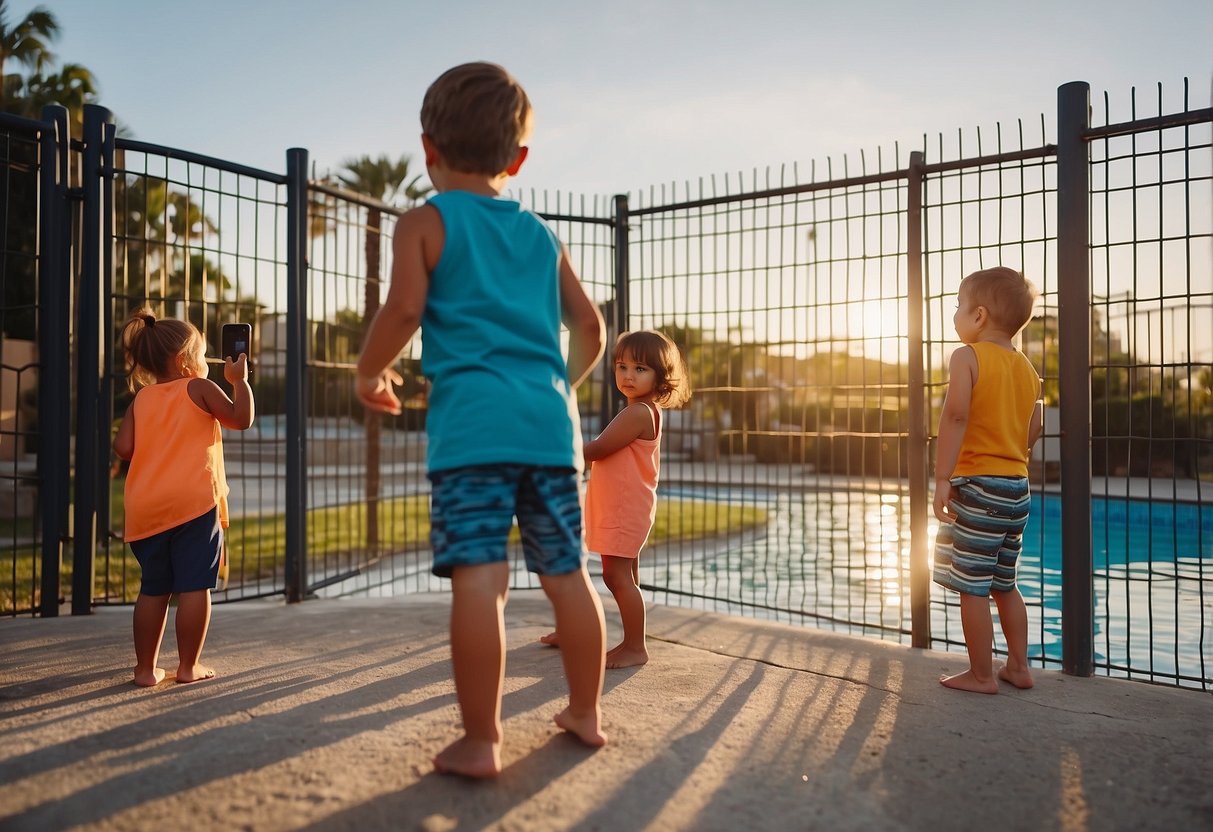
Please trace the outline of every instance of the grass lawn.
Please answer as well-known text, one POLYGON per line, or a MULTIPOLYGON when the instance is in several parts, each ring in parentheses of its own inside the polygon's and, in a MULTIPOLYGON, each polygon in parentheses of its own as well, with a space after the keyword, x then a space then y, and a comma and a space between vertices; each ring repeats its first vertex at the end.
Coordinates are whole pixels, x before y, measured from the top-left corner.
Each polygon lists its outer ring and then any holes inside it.
MULTIPOLYGON (((285 514, 234 518, 227 532, 230 567, 228 588, 264 584, 270 592, 281 587, 285 563, 285 514)), ((769 514, 759 507, 704 501, 658 499, 656 522, 648 543, 657 544, 671 540, 705 538, 766 525, 769 514)), ((359 563, 370 560, 365 545, 366 506, 365 502, 309 510, 306 531, 310 562, 338 555, 359 563)), ((429 547, 429 495, 415 495, 381 500, 379 509, 380 551, 387 553, 429 547)), ((41 573, 40 554, 32 545, 0 546, 0 616, 39 605, 36 575, 41 573)), ((102 552, 96 563, 95 598, 113 602, 133 601, 138 593, 140 570, 128 548, 115 538, 107 559, 102 552)), ((115 480, 111 492, 115 525, 119 525, 123 507, 122 480, 115 480)), ((65 546, 60 587, 71 588, 71 549, 65 546)), ((517 529, 512 530, 512 540, 517 540, 517 529)))

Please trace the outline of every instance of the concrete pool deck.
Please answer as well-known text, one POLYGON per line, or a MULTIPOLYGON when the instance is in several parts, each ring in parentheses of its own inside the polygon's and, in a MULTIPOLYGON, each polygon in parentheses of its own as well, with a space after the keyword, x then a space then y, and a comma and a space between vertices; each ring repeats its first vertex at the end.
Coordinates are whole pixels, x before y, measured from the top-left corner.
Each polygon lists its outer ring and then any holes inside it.
MULTIPOLYGON (((1210 829, 1213 825, 1213 696, 1207 693, 1036 670, 1037 687, 991 697, 950 691, 937 684, 938 674, 964 669, 964 656, 692 610, 656 607, 650 612, 651 662, 645 667, 608 672, 603 700, 610 745, 594 752, 558 731, 550 721, 566 696, 558 652, 535 644, 552 623, 548 604, 537 591, 519 591, 508 606, 504 771, 496 782, 474 782, 434 774, 428 759, 458 734, 447 646, 447 594, 384 599, 315 600, 289 607, 274 600, 216 606, 205 658, 220 674, 213 682, 137 689, 130 684, 130 608, 104 609, 91 616, 0 621, 0 825, 4 830, 285 829, 332 830, 792 830, 952 829, 971 822, 992 830, 1210 829)), ((171 671, 176 653, 170 624, 161 664, 171 671)), ((607 599, 609 635, 619 633, 607 599)))

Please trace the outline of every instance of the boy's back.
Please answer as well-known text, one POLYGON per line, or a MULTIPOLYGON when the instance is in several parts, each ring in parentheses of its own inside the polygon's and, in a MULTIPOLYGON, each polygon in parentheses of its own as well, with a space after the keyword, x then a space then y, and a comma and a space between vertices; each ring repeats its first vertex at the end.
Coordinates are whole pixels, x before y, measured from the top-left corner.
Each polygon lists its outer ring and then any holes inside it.
POLYGON ((527 159, 532 109, 523 88, 499 65, 473 62, 447 70, 425 92, 421 116, 427 172, 439 196, 400 217, 393 238, 392 282, 387 298, 369 328, 358 363, 357 395, 368 407, 398 414, 402 406, 391 387, 403 380, 390 366, 419 326, 423 333, 423 368, 433 383, 428 417, 433 573, 452 579, 451 654, 464 734, 433 758, 437 770, 473 777, 493 777, 501 771, 501 704, 505 666, 504 608, 511 580, 506 548, 516 521, 528 570, 538 575, 569 646, 561 653, 569 689, 569 706, 553 717, 556 724, 593 748, 605 744, 600 707, 606 636, 600 601, 586 572, 579 493, 581 446, 573 388, 587 377, 604 350, 602 316, 580 283, 565 251, 539 219, 497 195, 527 159), (560 323, 568 327, 568 356, 561 353, 560 323))
POLYGON ((941 411, 936 447, 936 486, 932 510, 941 524, 936 537, 933 578, 941 586, 960 593, 961 622, 970 662, 968 671, 939 679, 946 687, 985 694, 998 694, 1000 679, 1022 689, 1033 685, 1027 659, 1027 610, 1014 579, 1031 502, 1027 464, 1029 452, 1040 431, 1039 376, 1013 340, 1030 319, 1037 292, 1034 285, 1019 272, 1000 266, 973 272, 961 281, 953 324, 964 347, 954 351, 949 362, 948 391, 941 411), (989 606, 993 595, 1008 650, 1008 662, 995 673, 992 661, 993 624, 989 606))
POLYGON ((432 198, 427 205, 440 213, 445 234, 438 263, 431 272, 422 321, 422 370, 432 383, 428 422, 428 461, 431 472, 487 462, 579 467, 581 447, 576 408, 560 343, 561 308, 559 288, 560 244, 545 223, 516 202, 462 191, 447 191, 432 198))
POLYGON ((975 352, 978 368, 977 378, 972 389, 968 424, 953 476, 1006 476, 1027 477, 1029 428, 1039 395, 1040 383, 1035 369, 1022 352, 989 342, 976 342, 966 346, 975 352))

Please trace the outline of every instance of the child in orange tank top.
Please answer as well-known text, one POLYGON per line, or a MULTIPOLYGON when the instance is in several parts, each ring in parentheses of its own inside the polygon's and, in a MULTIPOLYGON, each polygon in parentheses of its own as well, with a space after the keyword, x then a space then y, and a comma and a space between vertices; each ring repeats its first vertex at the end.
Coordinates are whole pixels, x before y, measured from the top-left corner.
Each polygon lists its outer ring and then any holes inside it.
POLYGON ((179 660, 175 681, 184 684, 214 677, 214 670, 199 663, 211 615, 210 589, 215 585, 227 522, 226 483, 219 426, 242 431, 253 424, 254 397, 248 382, 247 355, 225 359, 224 377, 233 387, 234 401, 207 376, 206 341, 192 323, 171 319, 157 319, 146 307, 135 312, 121 331, 130 388, 137 393, 113 439, 117 456, 131 462, 125 486, 126 539, 142 568, 141 590, 134 608, 135 685, 153 687, 166 677, 157 662, 171 597, 177 595, 176 631, 179 660))
MULTIPOLYGON (((629 403, 594 440, 585 443, 583 454, 590 471, 585 510, 586 548, 602 557, 604 581, 618 604, 623 628, 623 640, 606 654, 606 668, 619 668, 646 664, 649 658, 645 641, 646 611, 638 580, 638 557, 654 524, 659 473, 659 452, 662 420, 660 406, 680 407, 690 399, 691 391, 687 371, 677 346, 659 331, 639 331, 620 334, 614 349, 615 384, 629 403)), ((539 639, 546 644, 558 646, 558 633, 553 632, 539 639)))

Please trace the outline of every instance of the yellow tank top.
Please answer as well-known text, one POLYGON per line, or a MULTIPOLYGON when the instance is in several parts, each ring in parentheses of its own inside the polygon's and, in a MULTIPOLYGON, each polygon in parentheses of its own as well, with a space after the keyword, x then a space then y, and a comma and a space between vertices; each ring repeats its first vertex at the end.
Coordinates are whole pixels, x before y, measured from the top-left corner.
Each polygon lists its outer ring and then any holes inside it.
POLYGON ((220 425, 214 417, 194 403, 188 393, 189 377, 146 387, 138 391, 132 404, 135 428, 135 445, 125 486, 125 541, 147 538, 198 517, 218 505, 221 526, 228 527, 227 485, 224 466, 220 425))
POLYGON ((967 345, 975 351, 978 367, 977 380, 972 391, 967 426, 953 476, 1028 476, 1028 433, 1033 411, 1040 396, 1040 378, 1029 360, 1018 350, 1009 350, 986 341, 967 345))

